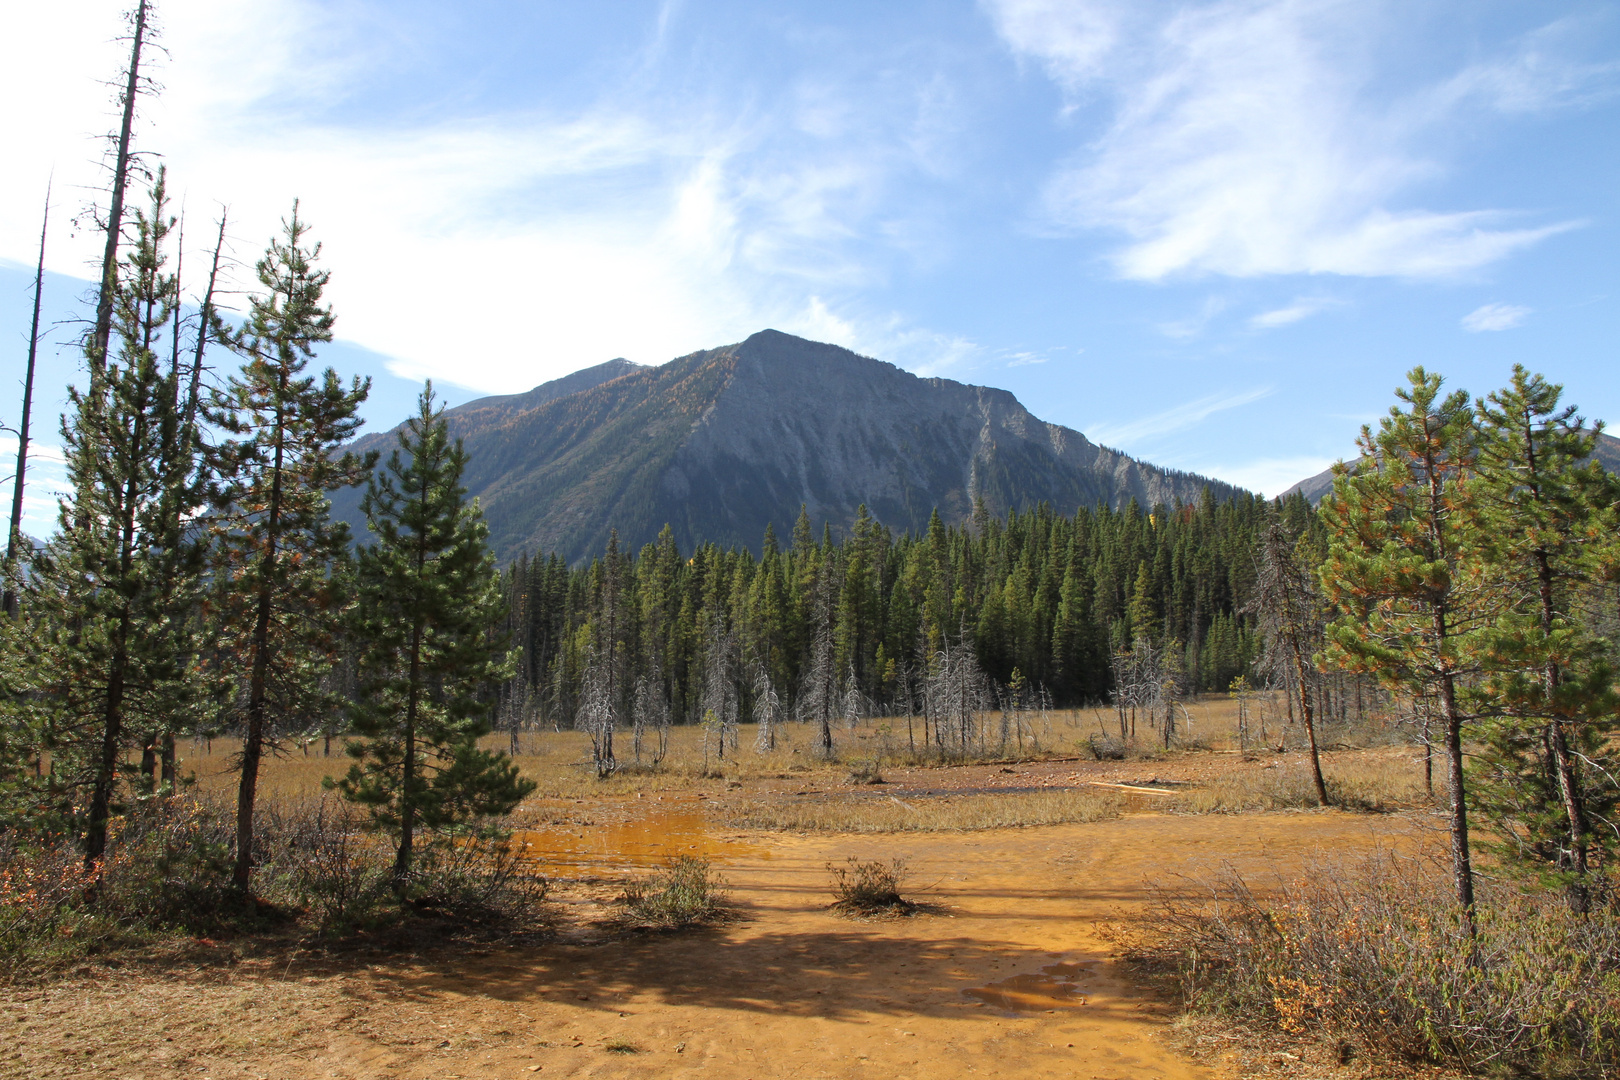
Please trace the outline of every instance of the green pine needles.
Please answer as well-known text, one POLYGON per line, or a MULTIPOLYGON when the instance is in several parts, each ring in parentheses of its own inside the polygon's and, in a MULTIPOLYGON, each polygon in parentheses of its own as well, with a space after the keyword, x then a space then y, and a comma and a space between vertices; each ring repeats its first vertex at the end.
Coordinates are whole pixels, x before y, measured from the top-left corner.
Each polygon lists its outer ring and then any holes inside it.
POLYGON ((348 752, 357 760, 335 786, 344 796, 368 808, 373 826, 397 839, 393 886, 402 896, 408 885, 418 833, 452 834, 513 809, 535 787, 504 754, 480 750, 476 740, 489 731, 490 699, 481 693, 512 673, 505 641, 489 632, 501 619, 504 601, 481 510, 468 502, 461 482, 467 459, 459 441, 452 442, 430 384, 420 398, 419 412, 399 434, 400 446, 369 482, 362 506, 377 542, 359 552, 357 572, 359 595, 353 630, 362 645, 348 752))
POLYGON ((1559 402, 1562 389, 1516 365, 1511 385, 1474 403, 1461 391, 1442 396, 1440 377, 1417 367, 1379 430, 1363 429, 1356 468, 1340 467, 1332 497, 1322 508, 1331 543, 1318 575, 1326 598, 1339 613, 1327 629, 1322 664, 1375 675, 1423 720, 1423 738, 1443 745, 1447 772, 1455 893, 1466 918, 1474 903, 1468 814, 1476 809, 1494 826, 1493 849, 1565 889, 1573 912, 1588 910, 1595 869, 1610 866, 1617 849, 1613 819, 1620 797, 1612 740, 1620 726, 1620 698, 1615 691, 1614 636, 1606 631, 1620 551, 1616 530, 1620 485, 1591 459, 1597 432, 1559 402))

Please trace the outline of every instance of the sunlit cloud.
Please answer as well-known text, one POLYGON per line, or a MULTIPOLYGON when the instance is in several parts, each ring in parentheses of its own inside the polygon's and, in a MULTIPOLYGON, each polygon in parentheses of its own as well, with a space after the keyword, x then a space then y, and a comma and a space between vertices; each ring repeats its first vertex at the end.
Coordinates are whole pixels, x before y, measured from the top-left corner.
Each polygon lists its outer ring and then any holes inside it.
MULTIPOLYGON (((347 120, 341 106, 380 74, 400 67, 405 44, 374 31, 380 8, 287 0, 264 5, 173 0, 161 5, 168 53, 153 60, 163 94, 144 102, 139 145, 161 151, 188 216, 188 266, 200 266, 207 221, 229 204, 235 286, 251 285, 251 265, 297 197, 323 248, 339 335, 389 356, 404 377, 438 376, 488 391, 514 391, 616 355, 652 364, 773 326, 794 332, 840 321, 839 343, 892 349, 884 358, 941 371, 977 347, 849 299, 912 258, 927 258, 936 233, 922 204, 895 200, 896 188, 948 172, 952 134, 948 94, 929 70, 840 81, 800 79, 765 95, 621 89, 608 81, 596 96, 566 111, 513 104, 504 111, 467 115, 449 108, 390 122, 347 120)), ((12 206, 33 202, 54 160, 60 192, 85 205, 100 181, 94 132, 113 124, 107 79, 122 63, 123 44, 87 35, 117 33, 119 2, 35 6, 20 14, 0 52, 0 93, 39 104, 6 116, 7 144, 31 146, 29 167, 0 174, 0 195, 12 206)), ((51 267, 86 278, 99 250, 91 230, 61 231, 48 256, 51 267)), ((0 257, 27 263, 35 238, 26 217, 0 222, 0 257)), ((634 77, 656 83, 661 41, 679 12, 667 4, 647 28, 653 41, 634 77)))
POLYGON ((1295 457, 1269 457, 1229 464, 1206 464, 1193 467, 1193 471, 1229 482, 1272 499, 1295 485, 1328 469, 1336 459, 1319 456, 1302 455, 1295 457))
POLYGON ((1419 184, 1446 170, 1422 138, 1466 106, 1567 102, 1614 75, 1604 66, 1574 74, 1549 51, 1546 37, 1519 42, 1510 56, 1477 64, 1437 84, 1417 87, 1396 101, 1371 96, 1368 40, 1400 29, 1385 6, 1320 0, 1238 0, 1200 5, 1115 3, 1110 0, 987 0, 998 31, 1016 54, 1037 60, 1077 105, 1105 101, 1112 117, 1107 129, 1054 174, 1046 193, 1046 221, 1059 230, 1096 229, 1123 232, 1128 239, 1111 257, 1121 277, 1153 281, 1190 273, 1247 277, 1298 273, 1441 278, 1467 273, 1580 224, 1572 221, 1526 224, 1500 208, 1441 210, 1402 205, 1419 184))
POLYGON ((1116 423, 1105 422, 1088 426, 1084 432, 1092 441, 1116 448, 1125 449, 1150 438, 1184 431, 1197 426, 1213 415, 1249 404, 1271 395, 1274 387, 1263 386, 1236 393, 1210 395, 1161 411, 1116 423))
POLYGON ((1286 306, 1257 314, 1249 320, 1250 327, 1257 329, 1272 329, 1296 323, 1337 305, 1338 301, 1328 298, 1301 298, 1286 306))
POLYGON ((1531 308, 1499 303, 1492 303, 1481 306, 1463 317, 1460 321, 1461 328, 1471 333, 1488 332, 1508 330, 1521 325, 1531 312, 1531 308))

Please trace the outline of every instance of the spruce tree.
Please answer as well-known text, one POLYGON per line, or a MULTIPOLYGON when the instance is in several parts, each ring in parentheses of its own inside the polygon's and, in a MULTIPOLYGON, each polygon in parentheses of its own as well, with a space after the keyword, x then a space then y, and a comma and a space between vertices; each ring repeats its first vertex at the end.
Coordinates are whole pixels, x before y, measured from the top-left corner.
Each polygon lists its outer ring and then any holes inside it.
POLYGON ((31 700, 45 712, 54 743, 55 770, 70 803, 76 804, 87 865, 102 857, 119 788, 122 753, 132 734, 148 740, 197 706, 201 690, 196 670, 185 662, 199 588, 201 547, 194 523, 207 477, 181 436, 173 373, 166 374, 157 354, 178 298, 175 279, 165 271, 167 238, 174 221, 166 213, 165 176, 159 170, 148 211, 135 214, 135 239, 121 267, 111 305, 111 330, 118 347, 113 362, 100 365, 92 352, 90 389, 69 391, 74 413, 63 429, 71 492, 62 501, 58 531, 25 582, 31 700), (71 789, 83 788, 82 803, 71 789))
POLYGON ((1477 472, 1466 508, 1477 544, 1483 585, 1503 591, 1504 612, 1475 638, 1476 654, 1488 673, 1477 689, 1478 710, 1491 715, 1473 774, 1476 800, 1508 837, 1507 854, 1533 865, 1566 889, 1572 909, 1583 913, 1590 904, 1588 877, 1594 847, 1607 855, 1617 848, 1611 831, 1593 825, 1608 819, 1620 798, 1609 741, 1616 728, 1617 701, 1608 641, 1593 633, 1580 605, 1599 568, 1594 557, 1612 541, 1617 484, 1591 456, 1597 436, 1569 407, 1560 407, 1561 388, 1515 365, 1511 384, 1476 403, 1480 432, 1477 472))
POLYGON ((1408 374, 1409 386, 1395 391, 1405 408, 1392 407, 1376 433, 1364 426, 1359 439, 1361 458, 1354 468, 1337 467, 1332 497, 1322 505, 1329 536, 1328 555, 1318 574, 1326 597, 1341 613, 1326 629, 1325 660, 1349 671, 1370 673, 1418 706, 1430 705, 1442 721, 1448 777, 1451 843, 1455 895, 1470 928, 1474 901, 1462 740, 1465 714, 1459 689, 1470 674, 1466 640, 1489 618, 1486 597, 1468 581, 1471 535, 1458 507, 1474 464, 1476 434, 1467 394, 1460 391, 1441 397, 1442 379, 1418 367, 1408 374))
POLYGON ((260 762, 280 720, 321 714, 332 706, 321 682, 339 657, 341 623, 352 597, 346 571, 350 538, 346 524, 329 520, 329 491, 359 483, 374 462, 340 450, 361 426, 355 412, 368 393, 369 380, 345 387, 330 367, 321 378, 303 375, 317 344, 332 340, 333 315, 321 300, 330 273, 316 268, 320 245, 306 246, 308 229, 295 204, 280 239, 274 240, 255 270, 264 292, 252 298, 247 324, 230 342, 245 361, 215 400, 209 417, 234 436, 219 452, 224 480, 219 492, 217 634, 241 684, 237 705, 243 736, 237 804, 235 886, 248 889, 253 857, 253 820, 260 762))
POLYGON ((402 896, 408 883, 418 831, 456 832, 477 819, 506 814, 534 788, 505 754, 479 749, 477 739, 490 731, 491 690, 512 672, 504 641, 488 631, 502 619, 504 601, 481 510, 467 499, 461 480, 468 460, 459 440, 452 442, 429 383, 386 466, 369 480, 362 507, 377 543, 360 549, 357 572, 359 591, 352 630, 361 647, 349 753, 357 760, 336 786, 344 796, 367 807, 375 826, 395 837, 394 887, 402 896))

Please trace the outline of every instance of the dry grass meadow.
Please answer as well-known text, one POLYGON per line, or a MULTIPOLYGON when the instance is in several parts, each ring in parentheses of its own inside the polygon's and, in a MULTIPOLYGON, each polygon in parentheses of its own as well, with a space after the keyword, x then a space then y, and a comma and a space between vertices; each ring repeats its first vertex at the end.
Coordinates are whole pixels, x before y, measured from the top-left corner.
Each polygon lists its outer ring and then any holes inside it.
MULTIPOLYGON (((1120 960, 1116 927, 1145 916, 1158 888, 1239 868, 1256 875, 1283 872, 1326 850, 1351 854, 1424 846, 1432 827, 1420 752, 1386 724, 1324 731, 1324 769, 1341 810, 1314 807, 1300 731, 1267 718, 1268 746, 1239 746, 1235 703, 1217 697, 1190 705, 1178 746, 1165 751, 1144 725, 1140 746, 1097 756, 1093 733, 1118 734, 1112 713, 1084 709, 1018 717, 1009 746, 967 761, 941 761, 920 750, 921 722, 889 717, 837 732, 837 759, 817 760, 805 726, 786 724, 773 751, 758 754, 750 727, 723 759, 701 729, 675 728, 658 766, 619 735, 620 773, 598 781, 580 732, 523 731, 516 762, 539 786, 511 822, 521 854, 552 883, 539 933, 402 948, 373 940, 281 942, 274 947, 200 939, 183 948, 82 960, 68 970, 1 983, 0 1075, 39 1077, 719 1077, 1044 1076, 1092 1078, 1373 1075, 1341 1069, 1330 1051, 1293 1036, 1269 1050, 1176 1024, 1168 990, 1120 960), (679 859, 708 864, 731 915, 682 931, 627 919, 621 897, 659 888, 679 859), (834 908, 832 867, 854 860, 906 865, 911 915, 853 919, 834 908)), ((333 799, 321 782, 348 767, 340 746, 294 746, 267 764, 260 795, 283 807, 333 799)), ((234 789, 229 739, 183 750, 199 800, 228 800, 234 789)))

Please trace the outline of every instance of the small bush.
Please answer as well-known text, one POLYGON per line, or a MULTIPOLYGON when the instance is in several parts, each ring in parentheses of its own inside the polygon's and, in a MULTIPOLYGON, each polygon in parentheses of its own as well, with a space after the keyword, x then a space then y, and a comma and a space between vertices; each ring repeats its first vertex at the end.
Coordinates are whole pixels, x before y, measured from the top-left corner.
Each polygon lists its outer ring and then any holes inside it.
POLYGON ((406 894, 419 911, 438 911, 453 914, 465 921, 517 920, 537 915, 549 892, 549 883, 515 845, 505 836, 446 838, 429 845, 417 859, 406 894))
POLYGON ((852 784, 867 785, 883 784, 885 781, 881 773, 878 759, 856 763, 847 774, 847 781, 852 784))
POLYGON ((363 818, 353 805, 323 797, 317 804, 303 803, 288 807, 269 806, 265 814, 269 842, 261 837, 261 891, 268 885, 279 887, 290 901, 315 916, 319 932, 338 935, 379 924, 391 899, 387 851, 374 838, 362 834, 363 818))
POLYGON ((836 899, 832 908, 850 914, 868 915, 879 914, 909 914, 916 910, 916 905, 902 896, 900 890, 908 874, 906 862, 902 859, 894 859, 887 863, 880 861, 862 861, 851 856, 844 867, 829 863, 827 868, 832 878, 832 888, 836 899))
POLYGON ((90 886, 98 875, 84 867, 82 857, 71 845, 20 845, 14 837, 6 837, 5 849, 0 852, 0 957, 11 957, 53 949, 69 949, 83 938, 90 919, 85 900, 90 886))
POLYGON ((1385 1058, 1547 1077, 1609 1077, 1620 1075, 1620 915, 1613 908, 1583 917, 1571 914, 1560 898, 1499 884, 1483 885, 1476 915, 1477 935, 1471 939, 1447 890, 1447 881, 1411 858, 1388 857, 1349 867, 1327 864, 1309 868, 1304 878, 1261 893, 1235 874, 1201 886, 1201 900, 1164 892, 1143 958, 1166 960, 1178 971, 1185 1000, 1194 1009, 1274 1023, 1291 1033, 1315 1032, 1348 1041, 1385 1058))
POLYGON ((710 861, 694 856, 678 856, 670 862, 663 873, 628 884, 621 899, 631 916, 638 922, 662 928, 676 928, 718 920, 729 913, 723 881, 713 873, 710 861))
POLYGON ((1095 760, 1124 760, 1127 755, 1126 746, 1122 741, 1113 736, 1098 732, 1090 735, 1087 740, 1086 747, 1095 760))

